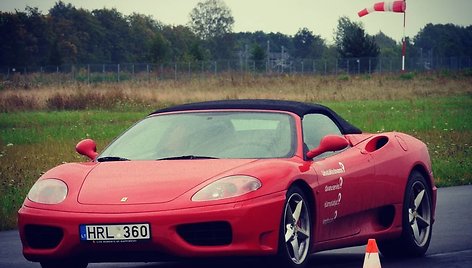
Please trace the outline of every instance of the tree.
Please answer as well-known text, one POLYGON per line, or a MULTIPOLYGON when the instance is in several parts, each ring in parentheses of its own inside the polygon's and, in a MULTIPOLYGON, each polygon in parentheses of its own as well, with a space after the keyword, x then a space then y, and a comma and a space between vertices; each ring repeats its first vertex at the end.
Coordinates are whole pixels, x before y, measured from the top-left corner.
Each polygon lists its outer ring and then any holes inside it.
POLYGON ((153 40, 151 50, 151 58, 152 62, 157 63, 161 63, 168 60, 169 58, 171 44, 170 43, 161 33, 156 33, 156 34, 153 40))
POLYGON ((314 58, 320 58, 323 53, 325 46, 324 42, 319 35, 315 35, 310 31, 306 28, 300 28, 293 38, 293 42, 294 50, 293 56, 297 58, 303 59, 314 58))
POLYGON ((343 58, 364 58, 360 64, 360 71, 364 72, 375 68, 375 60, 369 66, 369 61, 364 60, 368 58, 377 58, 380 52, 379 48, 375 42, 374 38, 365 33, 362 24, 353 22, 346 17, 341 17, 338 21, 337 32, 336 30, 334 38, 338 53, 343 58))
POLYGON ((92 12, 93 16, 99 21, 102 27, 106 29, 106 33, 104 37, 103 41, 101 45, 103 49, 107 56, 107 62, 112 63, 129 62, 132 57, 130 50, 130 42, 126 39, 128 39, 130 35, 130 31, 129 25, 125 17, 119 12, 115 8, 111 9, 104 9, 94 10, 92 12))
POLYGON ((49 57, 49 48, 51 44, 51 28, 45 16, 40 13, 37 8, 27 6, 24 12, 16 11, 13 13, 6 13, 0 12, 0 66, 30 65, 28 66, 47 64, 49 57))
POLYGON ((401 52, 402 48, 400 44, 399 44, 393 39, 386 35, 382 32, 381 31, 372 37, 374 38, 374 39, 380 51, 380 55, 383 57, 394 58, 400 58, 401 56, 401 52))
POLYGON ((264 69, 266 57, 266 53, 264 49, 256 43, 257 44, 254 44, 252 48, 251 55, 252 60, 254 60, 256 69, 260 71, 264 69))
POLYGON ((130 57, 133 62, 143 62, 148 61, 151 57, 151 53, 153 42, 158 31, 161 31, 162 27, 160 23, 149 16, 134 13, 129 16, 126 19, 129 25, 129 32, 130 36, 127 38, 130 57))
POLYGON ((190 16, 190 21, 189 23, 190 27, 195 34, 203 40, 208 40, 214 38, 220 38, 232 32, 234 21, 231 11, 227 6, 222 0, 206 0, 206 1, 198 3, 196 7, 191 11, 190 16))
POLYGON ((342 58, 360 58, 371 57, 376 58, 379 54, 379 48, 375 42, 374 38, 365 33, 362 24, 353 22, 346 17, 341 17, 338 21, 337 31, 335 33, 335 43, 337 47, 338 52, 342 58))
POLYGON ((431 56, 438 57, 472 56, 472 34, 471 27, 466 28, 451 24, 433 24, 429 23, 423 28, 420 31, 414 38, 415 47, 425 53, 434 54, 431 56))
POLYGON ((200 48, 199 39, 195 35, 188 27, 179 25, 181 26, 164 26, 162 32, 164 36, 172 45, 170 49, 170 58, 175 61, 186 61, 186 62, 198 60, 203 60, 205 57, 203 52, 200 48))
POLYGON ((231 11, 222 0, 207 0, 204 2, 200 2, 191 12, 189 25, 193 32, 205 43, 205 47, 209 50, 215 59, 227 59, 232 57, 234 44, 234 40, 232 32, 234 21, 231 11))

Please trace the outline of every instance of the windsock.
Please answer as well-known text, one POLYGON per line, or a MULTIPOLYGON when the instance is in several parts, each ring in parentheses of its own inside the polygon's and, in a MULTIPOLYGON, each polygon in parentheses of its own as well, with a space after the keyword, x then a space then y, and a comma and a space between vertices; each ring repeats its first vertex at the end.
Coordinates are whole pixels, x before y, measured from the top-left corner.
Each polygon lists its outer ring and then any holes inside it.
POLYGON ((373 7, 367 8, 364 9, 358 12, 359 17, 362 17, 366 15, 375 11, 387 11, 399 13, 404 13, 406 9, 406 2, 402 0, 398 1, 386 2, 380 2, 376 3, 373 7))

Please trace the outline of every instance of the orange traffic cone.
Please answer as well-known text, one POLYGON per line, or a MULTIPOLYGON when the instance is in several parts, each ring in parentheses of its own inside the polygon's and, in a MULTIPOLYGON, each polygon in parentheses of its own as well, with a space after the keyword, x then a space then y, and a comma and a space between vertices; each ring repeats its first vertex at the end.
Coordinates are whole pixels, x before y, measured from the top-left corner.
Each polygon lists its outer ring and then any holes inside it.
POLYGON ((368 242, 366 249, 366 252, 364 260, 363 268, 381 268, 380 260, 379 255, 379 251, 375 239, 369 239, 368 242))

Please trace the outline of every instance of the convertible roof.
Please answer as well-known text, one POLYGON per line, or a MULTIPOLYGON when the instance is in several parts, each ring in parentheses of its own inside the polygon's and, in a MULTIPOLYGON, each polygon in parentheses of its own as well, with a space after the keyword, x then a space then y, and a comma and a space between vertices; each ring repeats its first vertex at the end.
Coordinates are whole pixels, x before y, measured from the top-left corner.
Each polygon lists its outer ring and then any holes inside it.
POLYGON ((180 111, 203 110, 239 109, 268 110, 275 110, 292 112, 302 117, 307 114, 317 113, 326 115, 332 119, 340 128, 343 134, 360 134, 362 131, 349 123, 333 111, 327 107, 319 104, 315 104, 292 101, 259 99, 247 99, 243 100, 228 100, 210 101, 184 104, 157 110, 150 114, 155 114, 180 111))

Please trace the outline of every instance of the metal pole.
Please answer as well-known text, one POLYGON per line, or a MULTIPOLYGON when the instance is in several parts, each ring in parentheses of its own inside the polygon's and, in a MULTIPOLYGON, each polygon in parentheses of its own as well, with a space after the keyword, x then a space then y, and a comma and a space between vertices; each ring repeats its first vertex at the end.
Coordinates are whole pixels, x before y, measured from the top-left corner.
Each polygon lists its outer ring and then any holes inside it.
MULTIPOLYGON (((406 48, 406 39, 405 35, 406 21, 406 10, 402 13, 404 13, 403 28, 403 38, 402 55, 402 72, 405 72, 405 66, 406 48)), ((406 4, 406 0, 404 2, 405 6, 406 4)))

